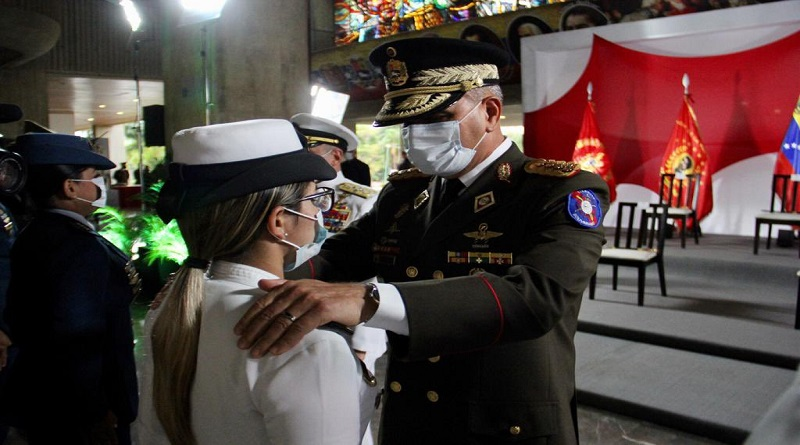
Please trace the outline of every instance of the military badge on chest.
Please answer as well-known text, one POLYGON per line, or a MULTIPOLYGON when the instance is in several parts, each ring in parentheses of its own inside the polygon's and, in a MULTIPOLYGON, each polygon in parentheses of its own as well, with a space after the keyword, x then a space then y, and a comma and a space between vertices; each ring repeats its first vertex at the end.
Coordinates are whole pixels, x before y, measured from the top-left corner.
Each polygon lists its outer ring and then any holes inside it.
POLYGON ((513 253, 509 252, 495 252, 491 251, 491 239, 497 239, 503 236, 503 233, 490 230, 488 223, 480 223, 476 230, 463 233, 463 235, 471 240, 470 250, 464 251, 447 251, 447 263, 479 265, 509 265, 513 264, 513 253))
POLYGON ((352 211, 343 200, 337 202, 330 211, 323 213, 323 220, 325 228, 331 233, 335 233, 343 230, 346 226, 352 211))

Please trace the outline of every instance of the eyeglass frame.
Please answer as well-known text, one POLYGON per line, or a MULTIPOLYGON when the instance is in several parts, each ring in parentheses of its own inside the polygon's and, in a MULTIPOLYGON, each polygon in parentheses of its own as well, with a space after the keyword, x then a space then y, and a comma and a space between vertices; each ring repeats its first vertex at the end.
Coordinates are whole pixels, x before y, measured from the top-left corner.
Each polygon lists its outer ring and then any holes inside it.
POLYGON ((333 209, 335 194, 335 190, 331 188, 327 187, 317 187, 316 192, 309 195, 303 197, 297 200, 290 204, 291 206, 298 204, 303 201, 310 200, 315 207, 323 212, 323 213, 328 212, 333 209), (315 199, 325 196, 329 196, 329 204, 326 209, 319 206, 315 201, 315 199))

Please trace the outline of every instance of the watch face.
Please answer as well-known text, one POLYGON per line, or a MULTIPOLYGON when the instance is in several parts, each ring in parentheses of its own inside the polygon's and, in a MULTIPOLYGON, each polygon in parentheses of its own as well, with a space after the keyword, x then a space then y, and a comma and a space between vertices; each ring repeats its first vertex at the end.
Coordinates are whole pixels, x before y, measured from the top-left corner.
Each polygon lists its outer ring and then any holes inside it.
POLYGON ((9 194, 16 193, 22 186, 24 182, 24 167, 18 160, 12 157, 7 157, 0 159, 0 191, 9 194))

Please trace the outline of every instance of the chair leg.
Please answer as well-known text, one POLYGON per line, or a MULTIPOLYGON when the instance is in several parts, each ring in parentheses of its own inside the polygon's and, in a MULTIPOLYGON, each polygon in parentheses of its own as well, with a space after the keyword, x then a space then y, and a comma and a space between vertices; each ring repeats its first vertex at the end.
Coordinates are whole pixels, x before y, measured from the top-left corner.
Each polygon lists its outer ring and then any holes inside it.
POLYGON ((665 270, 663 260, 657 262, 658 271, 661 290, 661 295, 666 297, 667 296, 665 280, 665 270))
POLYGON ((685 248, 686 240, 686 227, 687 219, 685 216, 681 218, 681 248, 685 248))
POLYGON ((771 246, 771 240, 772 224, 767 224, 768 226, 768 231, 767 238, 766 249, 768 249, 769 250, 771 246))
POLYGON ((694 216, 692 220, 693 224, 693 233, 696 246, 697 245, 699 244, 699 238, 701 233, 699 223, 696 216, 694 216))
POLYGON ((613 264, 612 269, 613 269, 612 276, 612 288, 613 290, 617 290, 618 278, 618 266, 613 264))
POLYGON ((760 229, 761 223, 758 221, 756 221, 755 228, 754 247, 753 251, 755 256, 756 255, 758 254, 759 243, 760 233, 760 229))
POLYGON ((591 276, 589 286, 589 300, 593 300, 595 296, 596 278, 596 272, 591 276))
POLYGON ((645 267, 638 267, 638 300, 637 302, 638 306, 643 306, 644 297, 645 275, 645 271, 646 271, 645 267))

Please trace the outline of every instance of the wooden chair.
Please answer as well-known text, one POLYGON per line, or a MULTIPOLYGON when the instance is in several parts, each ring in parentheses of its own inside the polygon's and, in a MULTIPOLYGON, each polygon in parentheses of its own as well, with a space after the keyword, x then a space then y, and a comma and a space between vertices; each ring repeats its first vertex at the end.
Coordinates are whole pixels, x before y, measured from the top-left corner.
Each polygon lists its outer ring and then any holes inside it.
MULTIPOLYGON (((671 173, 662 173, 659 194, 659 205, 668 205, 668 219, 681 221, 681 247, 685 249, 686 241, 686 232, 687 224, 691 224, 695 244, 699 244, 699 238, 701 233, 696 211, 701 179, 701 174, 687 174, 683 175, 671 173)), ((648 218, 653 216, 654 212, 652 208, 646 210, 648 218)))
POLYGON ((799 182, 792 180, 791 175, 773 175, 769 211, 757 214, 755 220, 754 253, 757 255, 760 241, 760 229, 762 224, 768 224, 766 249, 769 249, 771 245, 772 225, 781 225, 800 226, 800 213, 797 212, 797 204, 796 200, 797 196, 799 182), (781 197, 788 197, 788 200, 781 199, 781 197))
MULTIPOLYGON (((617 224, 615 228, 613 245, 603 249, 599 263, 612 265, 613 269, 612 282, 612 289, 617 291, 618 267, 635 267, 638 271, 638 295, 637 304, 642 307, 644 300, 645 276, 646 268, 653 264, 657 265, 662 296, 666 296, 666 290, 663 253, 665 244, 667 212, 668 206, 664 204, 658 205, 642 211, 641 215, 639 232, 634 241, 634 226, 637 203, 633 202, 620 202, 618 206, 617 224), (647 236, 652 232, 654 236, 647 236)), ((593 300, 595 296, 596 278, 596 273, 590 278, 589 293, 589 298, 593 300)))

